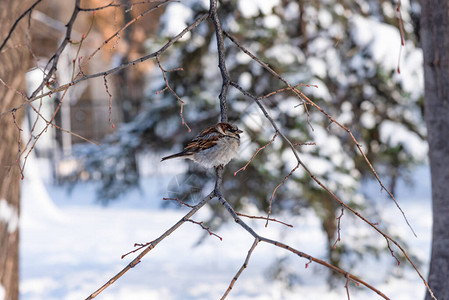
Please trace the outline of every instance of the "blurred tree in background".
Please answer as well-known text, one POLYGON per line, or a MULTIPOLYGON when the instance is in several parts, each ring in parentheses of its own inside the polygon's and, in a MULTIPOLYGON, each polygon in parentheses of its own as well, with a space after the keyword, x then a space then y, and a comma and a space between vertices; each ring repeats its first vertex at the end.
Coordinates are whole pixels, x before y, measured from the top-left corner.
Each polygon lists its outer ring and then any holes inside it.
MULTIPOLYGON (((364 151, 383 179, 389 178, 389 187, 394 192, 398 177, 407 175, 407 170, 425 159, 427 149, 424 142, 425 134, 422 117, 422 54, 419 46, 419 1, 403 1, 401 9, 405 32, 405 44, 400 54, 401 39, 395 1, 362 0, 292 1, 262 1, 234 0, 221 2, 220 15, 224 28, 244 46, 293 84, 304 84, 298 88, 356 135, 364 151)), ((78 147, 77 153, 84 163, 74 178, 87 174, 103 182, 98 196, 104 201, 113 199, 139 184, 139 171, 135 158, 139 153, 152 152, 161 154, 177 151, 200 130, 217 122, 219 117, 218 95, 221 85, 215 50, 215 33, 212 23, 203 23, 160 57, 163 70, 183 69, 165 73, 171 86, 184 102, 183 117, 193 132, 189 132, 180 117, 181 102, 168 92, 158 93, 166 87, 161 70, 154 64, 137 85, 121 84, 115 97, 125 112, 125 123, 103 141, 101 146, 85 145, 78 147)), ((376 207, 361 191, 361 183, 373 176, 346 131, 336 126, 320 112, 309 106, 305 109, 303 103, 289 91, 283 91, 261 100, 292 140, 296 141, 303 159, 317 176, 350 205, 378 218, 376 207)), ((276 186, 297 164, 279 138, 258 154, 245 171, 233 174, 249 160, 257 149, 268 143, 275 134, 255 104, 231 87, 229 101, 229 119, 244 130, 240 156, 226 168, 224 188, 230 202, 238 209, 253 206, 262 211, 267 211, 269 200, 276 186)), ((320 218, 328 240, 329 256, 331 264, 352 263, 341 259, 354 237, 347 236, 332 252, 336 238, 337 223, 340 207, 303 171, 297 170, 276 193, 273 207, 274 213, 291 212, 299 215, 304 208, 312 208, 320 218)), ((254 95, 263 96, 286 87, 226 39, 226 63, 232 78, 254 95)), ((202 14, 207 13, 209 4, 204 1, 169 3, 160 17, 156 35, 143 35, 148 39, 137 42, 148 53, 153 52, 202 14)), ((205 170, 186 161, 188 169, 184 176, 184 184, 174 187, 170 197, 194 201, 213 183, 213 177, 205 170)), ((378 253, 378 244, 366 237, 358 254, 370 251, 378 253)), ((217 227, 225 216, 221 209, 215 209, 216 216, 212 221, 217 227)), ((123 80, 127 75, 119 74, 117 82, 137 82, 123 80)), ((125 19, 131 17, 127 12, 121 11, 125 19)), ((122 56, 121 61, 131 60, 131 57, 122 56)), ((145 26, 137 23, 136 28, 145 26)))
MULTIPOLYGON (((449 291, 447 284, 449 277, 449 262, 447 248, 449 240, 448 230, 449 222, 447 215, 449 208, 448 191, 449 193, 448 178, 449 155, 448 157, 449 143, 447 137, 449 130, 449 105, 449 19, 447 13, 449 9, 449 3, 444 1, 427 0, 422 2, 421 30, 424 59, 425 85, 425 118, 428 130, 429 155, 432 185, 432 205, 433 215, 432 250, 428 280, 431 287, 438 299, 449 299, 449 291)), ((433 299, 428 291, 425 300, 433 299)))
MULTIPOLYGON (((0 119, 0 238, 0 298, 5 299, 18 299, 19 289, 19 255, 18 251, 19 241, 20 182, 21 175, 15 163, 18 158, 17 144, 20 139, 18 128, 24 112, 18 111, 0 119)), ((18 105, 22 99, 13 90, 24 90, 25 72, 28 66, 28 59, 25 37, 26 28, 23 24, 19 24, 16 31, 10 35, 11 42, 0 49, 0 80, 9 83, 9 87, 4 84, 0 84, 0 111, 2 112, 12 106, 18 105)), ((20 14, 19 6, 24 5, 30 5, 30 1, 17 2, 19 1, 0 1, 0 19, 2 23, 0 30, 0 43, 1 45, 8 34, 9 27, 11 28, 20 14)))

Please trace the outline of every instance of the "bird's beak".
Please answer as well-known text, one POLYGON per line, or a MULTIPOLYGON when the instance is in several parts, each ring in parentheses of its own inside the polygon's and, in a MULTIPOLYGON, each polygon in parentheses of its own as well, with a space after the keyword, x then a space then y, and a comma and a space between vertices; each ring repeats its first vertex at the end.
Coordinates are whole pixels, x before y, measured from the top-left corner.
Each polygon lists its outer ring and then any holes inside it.
POLYGON ((237 134, 239 134, 243 133, 243 131, 239 129, 238 131, 237 129, 237 134))

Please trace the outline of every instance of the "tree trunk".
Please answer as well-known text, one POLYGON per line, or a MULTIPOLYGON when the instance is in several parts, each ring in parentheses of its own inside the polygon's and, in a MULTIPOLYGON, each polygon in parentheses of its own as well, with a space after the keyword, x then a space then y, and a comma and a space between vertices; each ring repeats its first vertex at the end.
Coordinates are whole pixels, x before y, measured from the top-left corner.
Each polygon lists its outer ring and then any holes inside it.
MULTIPOLYGON (((19 211, 19 188, 20 174, 17 167, 16 158, 18 147, 18 129, 15 124, 20 125, 21 110, 11 114, 0 117, 0 298, 7 300, 18 300, 18 251, 19 233, 18 229, 19 211)), ((8 42, 0 52, 0 77, 11 89, 0 83, 0 113, 20 103, 23 99, 14 92, 23 88, 25 70, 28 57, 25 40, 25 18, 18 26, 8 42)), ((30 1, 1 0, 0 5, 0 42, 3 42, 14 22, 24 10, 24 5, 28 5, 30 1)))
MULTIPOLYGON (((425 95, 425 116, 428 132, 429 153, 430 161, 432 185, 433 213, 433 232, 431 262, 428 280, 431 288, 439 300, 449 300, 449 166, 449 45, 449 0, 422 0, 421 37, 424 59, 425 95)), ((425 299, 432 299, 428 293, 425 299)))

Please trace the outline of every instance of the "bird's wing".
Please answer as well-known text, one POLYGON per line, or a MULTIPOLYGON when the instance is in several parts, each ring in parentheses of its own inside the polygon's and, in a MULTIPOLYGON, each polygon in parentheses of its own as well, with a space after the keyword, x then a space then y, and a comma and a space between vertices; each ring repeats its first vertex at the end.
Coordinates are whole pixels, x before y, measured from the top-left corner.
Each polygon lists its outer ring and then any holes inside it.
POLYGON ((218 132, 215 128, 211 127, 203 131, 200 135, 196 137, 190 142, 188 144, 184 149, 185 154, 186 153, 193 153, 204 150, 208 149, 214 146, 218 143, 219 139, 222 134, 218 132))

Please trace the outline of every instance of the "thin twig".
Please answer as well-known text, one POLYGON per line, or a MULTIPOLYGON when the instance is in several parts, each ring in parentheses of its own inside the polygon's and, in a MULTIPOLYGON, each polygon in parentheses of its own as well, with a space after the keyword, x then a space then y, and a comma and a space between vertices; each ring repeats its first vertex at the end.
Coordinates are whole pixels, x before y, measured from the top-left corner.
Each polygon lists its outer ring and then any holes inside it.
POLYGON ((396 11, 398 14, 399 25, 401 41, 400 49, 398 57, 398 61, 397 72, 400 73, 400 61, 403 47, 405 46, 405 34, 403 20, 401 10, 401 0, 398 0, 396 11))
POLYGON ((349 286, 350 280, 349 276, 347 276, 346 281, 345 287, 347 294, 348 300, 350 300, 349 286))
POLYGON ((283 88, 277 90, 269 93, 263 96, 258 97, 258 101, 259 100, 265 99, 274 95, 282 92, 291 90, 300 86, 311 87, 319 88, 317 87, 319 86, 315 85, 304 84, 301 83, 296 85, 295 86, 283 88))
POLYGON ((341 220, 344 214, 344 207, 341 207, 341 211, 340 215, 336 218, 337 222, 337 238, 333 245, 333 249, 336 249, 336 245, 341 239, 340 233, 341 229, 341 220))
POLYGON ((20 21, 28 14, 31 14, 32 10, 43 0, 38 0, 34 3, 24 12, 17 18, 9 31, 7 35, 0 46, 0 51, 2 50, 10 38, 15 29, 20 21))
POLYGON ((283 180, 283 181, 278 184, 275 188, 270 198, 269 203, 267 218, 265 226, 266 227, 268 226, 269 218, 271 214, 272 204, 273 199, 276 192, 279 187, 284 184, 286 180, 290 177, 301 164, 299 161, 298 163, 291 171, 283 180))
POLYGON ((224 240, 218 235, 214 233, 210 230, 210 227, 206 227, 203 225, 204 223, 203 221, 199 222, 195 221, 191 219, 187 219, 186 221, 199 225, 202 229, 207 231, 209 234, 210 235, 216 236, 216 237, 220 239, 220 241, 224 240))
POLYGON ((145 244, 136 243, 135 242, 134 247, 138 247, 137 248, 126 253, 121 256, 121 259, 123 259, 127 256, 140 250, 149 245, 153 243, 155 241, 150 241, 152 242, 143 243, 145 244))
POLYGON ((141 13, 128 22, 118 30, 110 36, 110 37, 103 41, 101 45, 95 49, 83 63, 83 66, 85 66, 98 52, 114 38, 119 36, 119 34, 134 23, 147 14, 153 12, 153 11, 158 9, 162 6, 175 1, 171 0, 165 0, 158 4, 153 7, 150 8, 141 13))
POLYGON ((255 238, 255 239, 252 246, 249 250, 245 260, 242 266, 238 271, 236 275, 234 276, 229 285, 223 296, 222 295, 221 300, 224 300, 227 296, 233 287, 235 283, 238 279, 239 277, 242 273, 247 267, 249 262, 249 260, 253 252, 260 240, 257 238, 255 238))
POLYGON ((268 143, 261 147, 256 149, 256 151, 253 155, 251 159, 241 168, 235 172, 234 171, 234 176, 235 176, 241 171, 245 171, 249 164, 253 161, 255 157, 260 151, 264 149, 268 146, 274 141, 278 134, 278 131, 276 131, 273 137, 268 143))
MULTIPOLYGON (((38 87, 34 91, 29 98, 34 99, 38 93, 40 93, 46 84, 52 77, 56 71, 58 62, 61 54, 69 43, 71 39, 72 29, 73 31, 73 26, 80 11, 79 9, 80 1, 82 0, 76 0, 74 8, 70 19, 66 26, 66 32, 65 37, 56 51, 53 55, 48 61, 44 70, 48 70, 47 69, 51 62, 52 64, 44 79, 38 87)), ((20 106, 22 107, 30 102, 28 100, 20 106)), ((42 94, 40 98, 43 98, 42 94)), ((49 93, 51 96, 51 92, 49 93)), ((60 89, 63 90, 65 89, 60 89)), ((0 116, 1 118, 1 113, 0 116)))
MULTIPOLYGON (((398 247, 403 254, 419 276, 430 293, 433 294, 428 283, 417 267, 413 262, 404 249, 399 243, 392 238, 377 227, 376 224, 371 222, 364 217, 357 211, 346 204, 323 184, 316 176, 312 174, 310 170, 306 167, 299 157, 297 152, 293 145, 287 137, 280 131, 279 134, 290 147, 293 153, 298 161, 302 167, 311 178, 314 181, 336 201, 346 209, 355 215, 364 222, 366 223, 385 238, 390 241, 398 247)), ((259 107, 262 111, 266 118, 270 121, 272 125, 275 130, 280 130, 261 102, 257 100, 257 97, 256 97, 244 89, 236 82, 232 81, 231 84, 245 95, 254 100, 259 107)))
POLYGON ((214 193, 212 192, 193 208, 182 218, 159 237, 146 246, 146 248, 124 268, 109 280, 101 287, 89 296, 86 300, 95 298, 97 296, 108 287, 121 277, 132 268, 136 266, 146 254, 159 244, 159 243, 182 225, 202 207, 206 204, 214 197, 214 193))
POLYGON ((278 241, 269 239, 259 235, 253 229, 240 219, 232 207, 221 195, 217 195, 218 199, 234 219, 236 223, 240 225, 243 228, 256 239, 260 241, 265 242, 284 249, 293 253, 301 257, 309 260, 324 266, 342 275, 347 278, 349 278, 355 282, 357 282, 372 290, 385 299, 389 299, 387 296, 373 286, 364 281, 356 276, 320 259, 314 257, 308 254, 298 250, 278 241))
POLYGON ((215 28, 215 33, 217 42, 218 58, 218 66, 221 73, 222 79, 222 84, 221 91, 219 95, 220 106, 221 116, 221 122, 227 122, 228 120, 227 111, 228 113, 227 104, 227 99, 226 99, 229 88, 230 82, 230 76, 227 70, 225 61, 224 40, 223 35, 223 31, 220 20, 218 16, 218 0, 210 0, 210 7, 209 14, 215 28))
MULTIPOLYGON (((416 237, 417 236, 415 232, 409 222, 403 210, 402 210, 393 194, 385 187, 377 173, 369 160, 361 148, 360 144, 349 129, 340 123, 318 105, 312 101, 298 89, 294 88, 279 74, 244 47, 231 35, 225 31, 223 33, 242 51, 258 63, 265 69, 289 87, 297 95, 299 99, 306 102, 311 105, 317 109, 323 114, 333 123, 337 124, 341 128, 347 132, 356 146, 359 152, 362 156, 369 167, 371 171, 380 185, 382 189, 386 191, 394 202, 401 213, 408 226, 416 237)), ((267 116, 267 113, 258 99, 259 98, 252 96, 253 99, 258 105, 262 110, 265 116, 267 116)), ((230 83, 235 87, 239 86, 241 91, 243 90, 235 81, 230 83)), ((269 119, 275 129, 278 127, 274 125, 274 121, 269 119)), ((307 111, 307 116, 309 121, 309 115, 307 111)), ((299 160, 299 157, 295 154, 297 159, 299 160)), ((305 109, 308 105, 304 105, 305 109)), ((291 146, 291 142, 288 142, 290 146, 291 146)), ((292 149, 294 153, 296 153, 296 151, 292 149)))
MULTIPOLYGON (((205 20, 208 16, 208 14, 204 14, 195 20, 192 24, 187 27, 180 33, 169 41, 157 51, 132 61, 127 63, 124 63, 114 68, 101 72, 89 75, 83 76, 79 78, 68 83, 62 85, 55 88, 51 91, 46 93, 42 93, 38 97, 36 91, 21 104, 15 107, 0 113, 0 118, 4 115, 9 114, 14 109, 18 110, 22 108, 30 103, 57 92, 62 91, 79 83, 87 80, 99 77, 103 77, 117 72, 130 66, 140 63, 149 59, 154 58, 164 52, 172 45, 188 32, 195 28, 205 20)), ((47 75, 43 82, 46 82, 50 77, 47 75)), ((40 91, 41 87, 35 90, 40 91)))
POLYGON ((387 242, 387 246, 389 250, 391 255, 393 256, 391 257, 394 257, 397 262, 397 265, 400 265, 400 261, 399 260, 394 253, 393 249, 391 247, 390 242, 387 238, 386 240, 387 242))
POLYGON ((190 208, 193 208, 194 206, 189 204, 182 201, 177 198, 164 198, 161 200, 168 201, 176 201, 181 204, 190 208))
POLYGON ((48 121, 40 112, 40 108, 38 109, 35 108, 33 104, 30 104, 30 105, 35 112, 45 123, 54 127, 63 132, 70 134, 87 142, 94 144, 98 146, 100 145, 99 143, 92 140, 86 138, 76 133, 65 129, 61 127, 53 122, 48 121))
POLYGON ((241 213, 237 212, 235 213, 239 216, 250 218, 253 219, 258 219, 267 220, 275 222, 277 222, 284 225, 289 227, 293 227, 293 225, 289 224, 286 223, 278 220, 274 218, 269 218, 262 216, 254 216, 241 213))
POLYGON ((90 8, 80 8, 80 11, 87 11, 85 12, 91 11, 95 11, 102 10, 108 8, 127 7, 133 7, 134 5, 149 4, 147 3, 161 2, 161 0, 146 0, 148 1, 143 1, 131 3, 120 3, 116 4, 113 2, 109 3, 109 4, 98 7, 90 8))
POLYGON ((21 178, 23 181, 24 177, 23 168, 21 168, 20 164, 21 146, 21 139, 22 141, 21 135, 22 131, 23 131, 19 125, 18 125, 15 113, 15 111, 14 111, 10 114, 12 114, 13 121, 18 131, 18 136, 17 140, 18 146, 18 150, 16 156, 16 162, 19 168, 19 170, 21 174, 21 178))
POLYGON ((168 72, 179 71, 183 71, 183 69, 182 68, 178 68, 173 70, 168 71, 163 68, 160 62, 159 56, 156 56, 156 61, 162 73, 166 87, 171 93, 180 103, 180 112, 179 114, 181 118, 182 125, 185 125, 188 130, 189 134, 191 132, 191 128, 188 125, 184 118, 183 112, 183 108, 185 103, 177 94, 170 85, 167 78, 166 73, 168 72))
POLYGON ((111 125, 112 122, 112 128, 116 127, 112 121, 112 95, 109 90, 109 87, 108 87, 106 75, 102 78, 104 78, 104 84, 107 95, 108 93, 109 103, 109 116, 108 121, 111 125))

